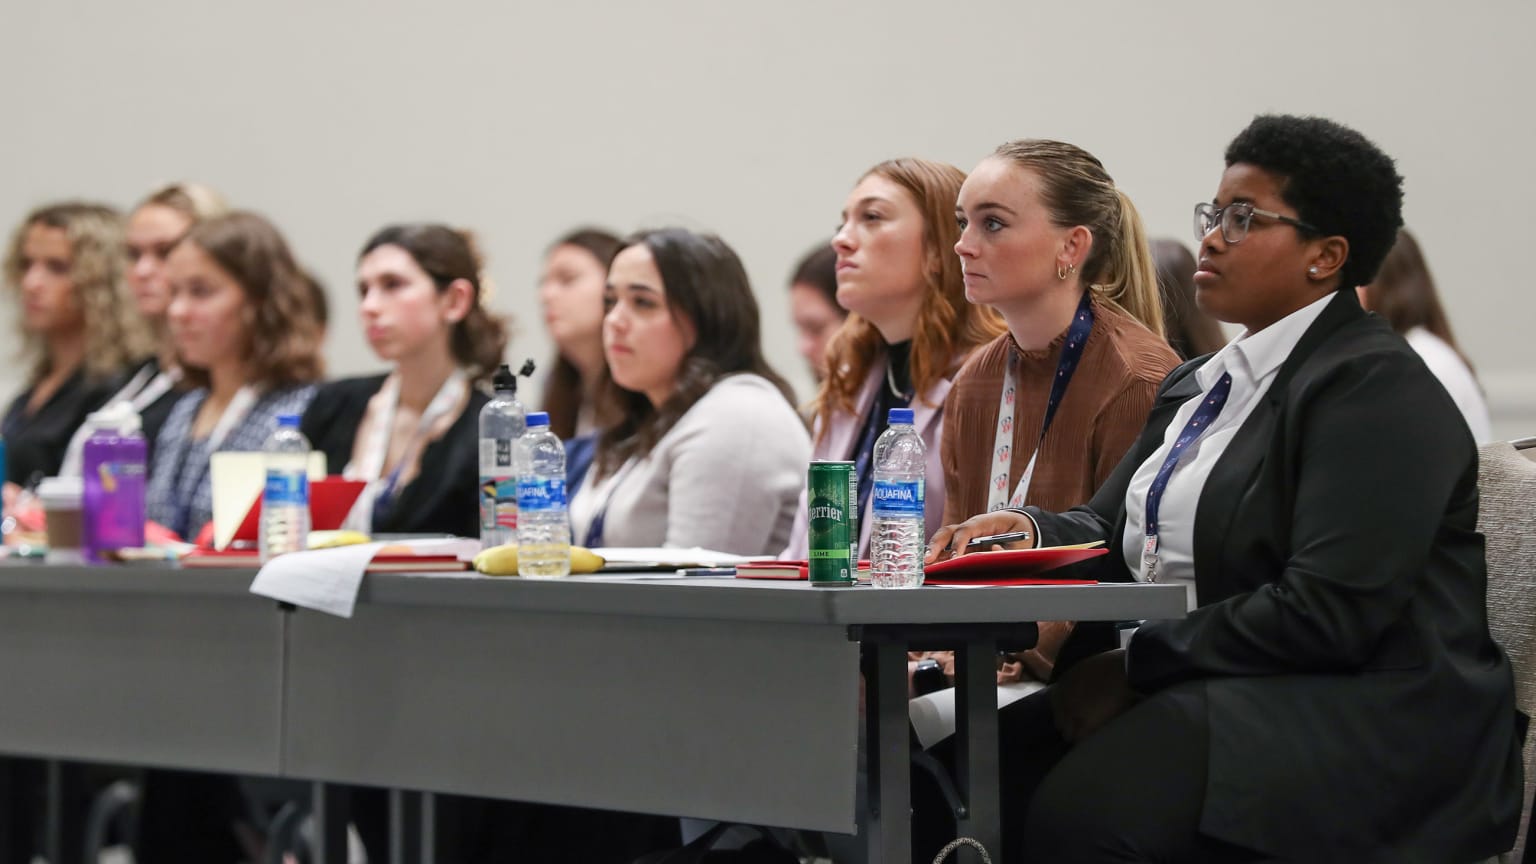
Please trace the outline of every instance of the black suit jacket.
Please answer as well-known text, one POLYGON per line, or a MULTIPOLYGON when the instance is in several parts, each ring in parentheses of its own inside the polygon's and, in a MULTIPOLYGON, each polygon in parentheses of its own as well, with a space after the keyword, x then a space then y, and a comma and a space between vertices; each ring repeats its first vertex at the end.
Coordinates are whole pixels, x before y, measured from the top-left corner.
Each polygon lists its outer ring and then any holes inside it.
MULTIPOLYGON (((473 388, 466 408, 442 437, 429 443, 423 451, 418 475, 407 485, 397 491, 390 508, 376 512, 372 524, 374 533, 449 533, 467 537, 479 537, 478 415, 489 399, 483 392, 473 388)), ((370 399, 380 390, 386 375, 332 381, 320 387, 301 421, 301 429, 316 450, 326 453, 329 474, 340 475, 351 458, 356 436, 370 399)))
MULTIPOLYGON (((1276 379, 1213 468, 1196 507, 1194 559, 1199 607, 1183 620, 1147 622, 1127 649, 1130 683, 1148 695, 1174 687, 1204 687, 1209 707, 1210 743, 1202 832, 1288 860, 1467 862, 1509 848, 1518 821, 1522 779, 1511 667, 1486 627, 1483 537, 1477 533, 1476 446, 1449 396, 1406 344, 1346 290, 1330 302, 1277 372, 1276 379)), ((1178 406, 1201 392, 1194 373, 1205 357, 1170 372, 1139 441, 1090 504, 1059 515, 1030 509, 1045 545, 1105 539, 1114 552, 1100 560, 1098 578, 1119 581, 1133 578, 1120 552, 1127 484, 1138 466, 1157 449, 1178 406)))

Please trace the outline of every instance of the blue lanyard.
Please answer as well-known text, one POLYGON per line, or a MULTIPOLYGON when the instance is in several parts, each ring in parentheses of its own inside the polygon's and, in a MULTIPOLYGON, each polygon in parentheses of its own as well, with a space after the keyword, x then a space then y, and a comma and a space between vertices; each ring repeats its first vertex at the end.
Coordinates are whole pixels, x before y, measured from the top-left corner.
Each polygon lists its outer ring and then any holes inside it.
POLYGON ((1043 439, 1066 392, 1071 379, 1081 359, 1094 322, 1094 315, 1091 304, 1091 289, 1084 292, 1067 335, 1053 380, 1036 450, 1043 439))
POLYGON ((1204 398, 1177 438, 1149 487, 1144 516, 1145 544, 1143 554, 1149 581, 1155 581, 1154 577, 1158 558, 1158 518, 1161 499, 1179 460, 1188 447, 1201 437, 1219 415, 1229 396, 1232 382, 1231 373, 1224 373, 1204 398))

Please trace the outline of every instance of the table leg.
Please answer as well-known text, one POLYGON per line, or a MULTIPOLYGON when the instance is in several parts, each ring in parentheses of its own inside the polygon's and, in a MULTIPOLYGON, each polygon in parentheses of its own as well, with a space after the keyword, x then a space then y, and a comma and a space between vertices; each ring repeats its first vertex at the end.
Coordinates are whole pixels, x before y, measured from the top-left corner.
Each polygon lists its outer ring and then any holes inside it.
POLYGON ((437 864, 437 836, 436 831, 437 799, 435 794, 430 792, 422 792, 420 796, 420 843, 419 847, 421 851, 420 864, 437 864))
POLYGON ((348 864, 348 824, 350 820, 350 792, 344 785, 317 781, 313 784, 312 805, 312 815, 315 833, 315 847, 312 851, 315 864, 348 864))
POLYGON ((82 769, 80 765, 50 759, 46 764, 46 829, 44 845, 47 860, 56 864, 78 864, 82 859, 85 815, 80 805, 84 799, 82 769))
MULTIPOLYGON (((968 640, 956 653, 956 728, 959 733, 955 740, 957 786, 964 805, 963 811, 956 814, 959 835, 973 837, 995 855, 1000 855, 1000 819, 998 749, 998 716, 996 708, 996 642, 990 639, 968 640)), ((974 855, 973 851, 966 849, 964 855, 974 855)))
POLYGON ((865 709, 867 725, 870 813, 868 842, 870 864, 911 864, 910 741, 908 703, 907 652, 903 642, 880 640, 867 644, 866 649, 875 653, 873 674, 866 677, 865 709))
POLYGON ((422 859, 422 793, 396 789, 392 789, 388 791, 389 811, 389 859, 392 864, 416 864, 422 859))

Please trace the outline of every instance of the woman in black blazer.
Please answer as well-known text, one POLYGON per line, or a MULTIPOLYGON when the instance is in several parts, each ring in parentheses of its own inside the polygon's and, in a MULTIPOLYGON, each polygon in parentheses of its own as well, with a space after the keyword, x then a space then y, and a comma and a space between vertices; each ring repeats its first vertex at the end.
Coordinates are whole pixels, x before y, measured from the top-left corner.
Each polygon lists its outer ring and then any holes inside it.
POLYGON ((386 226, 366 243, 357 263, 360 312, 366 336, 375 353, 395 366, 390 374, 336 381, 321 387, 304 416, 301 428, 317 450, 326 453, 329 472, 369 482, 355 513, 367 531, 381 533, 447 533, 471 537, 479 536, 477 426, 479 412, 489 399, 475 387, 500 365, 507 340, 506 322, 481 305, 481 261, 469 235, 439 224, 386 226))
POLYGON ((1247 329, 1226 348, 1171 372, 1138 442, 1091 503, 1062 514, 1026 509, 986 514, 936 533, 930 557, 986 534, 1029 529, 1039 546, 1105 540, 1111 553, 1095 561, 1101 581, 1155 580, 1191 584, 1196 606, 1186 619, 1143 623, 1125 649, 1091 654, 1063 673, 1045 697, 1004 720, 1004 747, 1027 735, 1034 753, 1061 754, 1033 791, 1021 783, 1005 846, 1023 845, 1027 861, 1474 861, 1510 847, 1518 820, 1522 779, 1511 667, 1486 627, 1483 540, 1477 532, 1477 450, 1453 402, 1414 353, 1383 321, 1360 310, 1353 288, 1370 281, 1401 225, 1401 182, 1390 159, 1358 133, 1318 118, 1259 117, 1227 148, 1227 167, 1213 203, 1197 206, 1197 299, 1204 312, 1247 329))

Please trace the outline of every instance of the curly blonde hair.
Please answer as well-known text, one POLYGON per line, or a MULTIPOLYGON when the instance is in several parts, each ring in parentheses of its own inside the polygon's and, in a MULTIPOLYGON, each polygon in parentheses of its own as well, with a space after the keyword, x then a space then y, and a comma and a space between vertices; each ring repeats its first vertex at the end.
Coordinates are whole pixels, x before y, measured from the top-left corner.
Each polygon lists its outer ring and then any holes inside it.
MULTIPOLYGON (((8 289, 19 294, 23 273, 22 249, 27 231, 36 225, 64 230, 70 249, 70 277, 76 298, 82 310, 88 351, 83 364, 88 377, 99 379, 109 378, 152 352, 152 341, 147 329, 135 311, 124 286, 125 244, 122 214, 107 205, 84 202, 64 202, 43 206, 30 213, 12 234, 4 264, 4 276, 8 289)), ((35 383, 53 369, 43 338, 22 328, 21 358, 31 360, 30 383, 35 383)))

